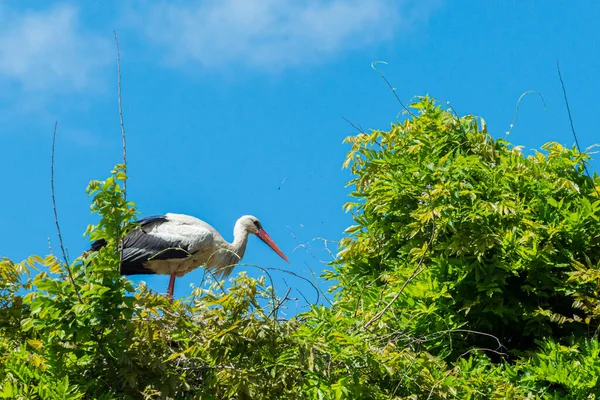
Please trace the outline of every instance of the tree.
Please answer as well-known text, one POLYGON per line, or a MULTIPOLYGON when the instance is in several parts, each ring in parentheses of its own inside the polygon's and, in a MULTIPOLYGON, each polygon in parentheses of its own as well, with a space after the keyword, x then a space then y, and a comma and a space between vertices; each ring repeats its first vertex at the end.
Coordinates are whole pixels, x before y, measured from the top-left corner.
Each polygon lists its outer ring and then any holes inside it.
POLYGON ((600 261, 600 178, 585 176, 584 165, 590 160, 587 154, 551 142, 543 146, 543 151, 524 158, 520 148, 502 139, 495 140, 488 134, 484 120, 471 116, 460 118, 443 109, 427 96, 411 105, 419 115, 395 125, 387 132, 376 131, 348 138, 353 147, 345 163, 352 168, 355 201, 348 203, 345 209, 353 211, 357 224, 346 231, 352 235, 345 240, 334 278, 340 281, 339 299, 371 318, 389 302, 391 307, 377 319, 377 324, 403 333, 410 326, 418 337, 426 338, 423 346, 439 355, 456 357, 475 347, 484 347, 499 351, 499 341, 511 352, 535 349, 534 339, 544 337, 593 336, 598 328, 597 296, 600 261))
POLYGON ((600 240, 600 178, 585 176, 583 166, 589 155, 551 143, 529 158, 504 140, 492 140, 482 119, 469 116, 459 118, 426 96, 411 105, 416 114, 385 132, 377 131, 348 138, 352 146, 346 163, 354 174, 354 200, 345 207, 353 212, 357 225, 350 227, 332 271, 325 272, 336 298, 331 306, 313 305, 310 310, 288 320, 277 317, 288 297, 278 298, 267 276, 256 280, 240 273, 225 290, 222 281, 196 287, 190 297, 170 302, 141 284, 136 288, 120 273, 118 244, 124 233, 136 226, 135 204, 125 199, 123 186, 126 179, 124 165, 118 165, 106 180, 89 182, 93 210, 101 218, 86 230, 91 240, 105 239, 108 244, 97 252, 87 252, 68 264, 55 256, 31 257, 18 264, 4 258, 0 263, 0 398, 35 399, 366 399, 476 399, 505 398, 594 399, 600 391, 600 344, 597 337, 600 313, 600 240))

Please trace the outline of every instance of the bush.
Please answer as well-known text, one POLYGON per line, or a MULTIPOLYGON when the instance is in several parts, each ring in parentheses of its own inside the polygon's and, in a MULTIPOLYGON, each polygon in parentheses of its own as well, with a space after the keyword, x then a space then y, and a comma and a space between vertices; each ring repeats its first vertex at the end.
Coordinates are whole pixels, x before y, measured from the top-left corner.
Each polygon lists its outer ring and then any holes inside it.
POLYGON ((600 345, 597 338, 599 312, 599 177, 585 177, 583 167, 589 156, 553 143, 544 146, 545 152, 526 157, 504 140, 492 140, 482 120, 471 116, 458 118, 426 97, 411 105, 418 114, 384 132, 376 131, 347 139, 353 145, 347 161, 354 174, 355 201, 347 205, 358 224, 348 229, 333 270, 324 274, 332 281, 335 300, 331 307, 313 305, 310 310, 288 320, 278 318, 278 310, 285 305, 265 278, 253 279, 242 273, 233 278, 226 291, 219 281, 195 288, 191 297, 171 303, 142 284, 135 288, 119 271, 118 239, 135 225, 135 204, 126 202, 120 185, 126 178, 124 166, 117 166, 106 181, 92 181, 87 189, 100 222, 86 230, 92 240, 104 239, 107 245, 98 251, 86 253, 67 265, 52 255, 45 258, 33 256, 18 264, 4 258, 0 263, 0 398, 35 399, 422 399, 594 399, 600 391, 600 345))
POLYGON ((534 350, 536 337, 591 336, 598 328, 598 270, 600 266, 600 179, 587 177, 583 169, 590 156, 556 143, 544 144, 543 151, 527 157, 503 139, 495 140, 488 134, 484 121, 471 116, 458 118, 426 97, 411 105, 419 115, 395 126, 388 132, 376 131, 347 139, 353 146, 346 163, 353 170, 356 201, 346 204, 346 210, 353 210, 357 225, 349 228, 333 278, 339 280, 339 299, 370 318, 401 291, 388 312, 378 321, 378 325, 405 332, 408 325, 418 337, 427 338, 421 344, 436 354, 455 358, 474 347, 484 347, 499 350, 496 338, 510 350, 534 350), (404 288, 407 279, 413 280, 404 288))

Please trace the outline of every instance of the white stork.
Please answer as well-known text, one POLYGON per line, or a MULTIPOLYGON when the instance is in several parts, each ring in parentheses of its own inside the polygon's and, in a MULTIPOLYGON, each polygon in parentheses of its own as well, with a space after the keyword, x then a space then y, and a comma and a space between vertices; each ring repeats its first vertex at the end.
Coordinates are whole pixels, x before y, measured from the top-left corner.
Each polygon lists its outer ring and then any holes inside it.
MULTIPOLYGON (((233 231, 234 239, 232 243, 227 242, 211 225, 197 218, 188 215, 168 213, 163 216, 151 216, 138 221, 140 226, 135 228, 126 235, 123 242, 124 247, 120 271, 122 275, 157 274, 171 275, 166 297, 172 299, 176 277, 180 277, 190 271, 202 266, 209 269, 218 279, 227 277, 244 256, 249 234, 255 234, 289 264, 288 259, 266 232, 257 218, 250 215, 243 216, 237 220, 233 231)), ((95 251, 104 246, 106 242, 100 239, 92 244, 92 250, 95 251)))

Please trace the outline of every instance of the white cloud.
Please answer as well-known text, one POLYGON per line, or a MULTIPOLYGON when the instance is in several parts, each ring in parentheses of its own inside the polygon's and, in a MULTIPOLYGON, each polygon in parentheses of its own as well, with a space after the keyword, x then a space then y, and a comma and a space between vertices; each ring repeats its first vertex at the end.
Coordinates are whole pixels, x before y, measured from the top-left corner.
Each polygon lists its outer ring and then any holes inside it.
POLYGON ((168 53, 167 62, 175 64, 193 63, 209 68, 220 68, 224 66, 248 66, 258 69, 275 70, 283 68, 316 63, 332 58, 344 51, 360 48, 370 43, 388 40, 399 30, 410 28, 415 22, 426 18, 426 11, 436 4, 437 0, 257 0, 196 0, 184 2, 145 3, 130 16, 138 19, 136 26, 143 31, 151 41, 165 48, 168 53))
POLYGON ((106 65, 115 62, 109 40, 87 31, 80 26, 77 10, 70 5, 59 5, 43 10, 12 10, 0 4, 0 77, 5 85, 10 85, 10 90, 21 89, 28 92, 35 91, 51 94, 59 92, 71 92, 87 90, 98 86, 98 76, 106 65))

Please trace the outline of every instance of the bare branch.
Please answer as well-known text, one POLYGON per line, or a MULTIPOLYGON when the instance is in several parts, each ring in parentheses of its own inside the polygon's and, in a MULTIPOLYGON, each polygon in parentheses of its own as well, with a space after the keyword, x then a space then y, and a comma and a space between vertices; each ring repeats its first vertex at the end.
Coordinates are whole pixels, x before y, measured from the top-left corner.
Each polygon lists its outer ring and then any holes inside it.
MULTIPOLYGON (((127 172, 127 151, 125 129, 124 124, 122 107, 121 84, 120 52, 116 31, 113 31, 115 41, 117 56, 117 83, 118 105, 122 137, 123 157, 123 165, 126 174, 127 172)), ((121 245, 119 255, 119 266, 122 263, 124 247, 121 242, 123 234, 120 224, 117 231, 116 242, 121 245)), ((123 199, 126 206, 127 200, 127 177, 124 178, 123 185, 123 199)))
POLYGON ((73 278, 68 259, 63 243, 62 236, 59 224, 55 196, 54 173, 55 147, 57 127, 57 120, 54 126, 52 146, 51 159, 51 192, 53 208, 55 222, 61 250, 65 264, 65 267, 68 273, 68 276, 71 283, 80 302, 82 302, 82 299, 73 278))
POLYGON ((363 134, 365 134, 366 133, 362 127, 361 127, 359 123, 358 126, 345 117, 341 117, 356 130, 360 133, 363 134))
POLYGON ((435 383, 432 387, 427 398, 427 400, 428 400, 431 398, 436 387, 442 382, 451 374, 452 370, 453 369, 449 369, 444 375, 442 378, 435 382, 435 383))
MULTIPOLYGON (((403 285, 391 301, 387 303, 385 307, 363 326, 363 329, 367 328, 373 323, 379 319, 395 302, 400 296, 403 292, 407 285, 421 273, 424 269, 421 268, 424 260, 425 254, 429 248, 431 244, 431 239, 424 253, 422 256, 417 266, 409 277, 404 283, 403 285)), ((431 238, 433 238, 433 232, 431 238)))
POLYGON ((291 235, 294 240, 298 243, 296 247, 291 251, 294 252, 302 247, 312 258, 313 258, 320 263, 327 265, 334 261, 336 257, 332 250, 328 247, 328 243, 339 243, 339 241, 326 239, 321 237, 316 237, 309 241, 305 242, 301 242, 299 238, 293 234, 292 228, 288 226, 291 235), (317 257, 313 252, 313 248, 311 243, 316 241, 322 241, 324 245, 323 250, 327 251, 332 258, 332 260, 323 260, 317 257))
POLYGON ((404 109, 412 116, 416 118, 416 117, 404 104, 400 99, 397 93, 396 88, 393 87, 387 79, 375 66, 378 63, 387 65, 387 62, 383 61, 375 61, 371 63, 371 66, 381 77, 392 91, 397 100, 404 109))
MULTIPOLYGON (((432 208, 432 230, 430 238, 422 255, 420 259, 418 264, 409 277, 404 283, 400 289, 388 304, 364 325, 362 329, 365 329, 380 318, 395 302, 400 296, 403 292, 407 285, 421 273, 424 269, 422 267, 425 257, 425 256, 431 247, 435 236, 436 231, 435 214, 432 208)), ((429 192, 430 201, 429 202, 431 207, 431 196, 429 192)))
POLYGON ((484 351, 494 353, 503 357, 508 355, 508 354, 497 350, 486 348, 472 348, 465 352, 460 355, 459 358, 461 358, 472 352, 477 351, 484 351))
POLYGON ((522 93, 518 100, 516 104, 515 111, 515 115, 513 121, 513 122, 510 126, 509 130, 506 133, 507 136, 511 133, 516 123, 519 111, 519 107, 520 103, 525 96, 529 94, 537 94, 541 100, 544 107, 544 111, 546 109, 546 105, 543 96, 538 92, 534 90, 529 90, 523 93, 522 93))
POLYGON ((492 334, 485 332, 467 329, 449 329, 445 330, 436 332, 423 336, 419 338, 416 338, 412 341, 423 343, 428 341, 433 340, 441 335, 455 333, 465 333, 475 335, 485 336, 491 338, 495 340, 497 344, 496 351, 504 349, 508 349, 502 343, 499 338, 492 334))
MULTIPOLYGON (((566 91, 565 85, 562 77, 558 60, 557 61, 557 70, 558 74, 561 84, 563 92, 565 102, 567 110, 571 128, 575 141, 576 147, 581 154, 581 149, 578 140, 574 127, 574 125, 567 96, 566 91)), ((591 179, 591 175, 584 160, 582 163, 586 174, 591 179)), ((600 192, 594 185, 596 193, 600 196, 600 192)))
POLYGON ((306 304, 306 306, 301 306, 301 308, 305 308, 306 307, 310 308, 310 304, 311 304, 303 293, 303 292, 296 288, 295 289, 299 294, 302 298, 306 304))
MULTIPOLYGON (((342 117, 345 121, 349 123, 353 128, 359 132, 359 134, 367 134, 362 127, 360 123, 356 124, 355 124, 345 117, 342 117)), ((381 148, 383 147, 377 139, 375 139, 374 142, 381 148)))
MULTIPOLYGON (((332 302, 318 285, 319 284, 316 285, 311 283, 313 287, 317 288, 318 290, 326 301, 331 305, 329 306, 333 306, 332 302)), ((307 267, 308 268, 315 283, 318 281, 314 272, 310 266, 305 260, 304 263, 307 267)))
POLYGON ((277 313, 282 304, 289 299, 288 297, 292 289, 293 288, 289 287, 284 297, 278 301, 276 306, 273 308, 267 317, 268 320, 273 314, 275 314, 275 318, 277 321, 277 313))
MULTIPOLYGON (((287 270, 279 268, 271 267, 262 267, 257 265, 251 264, 239 264, 239 266, 248 267, 252 267, 257 268, 268 274, 267 271, 280 271, 287 274, 294 276, 303 280, 310 284, 316 292, 317 298, 315 304, 318 304, 320 297, 320 292, 321 294, 320 288, 308 279, 292 271, 287 270)), ((272 281, 270 274, 269 277, 272 281)))
MULTIPOLYGON (((299 289, 295 288, 293 289, 296 290, 303 299, 306 304, 305 306, 302 306, 302 308, 306 308, 307 306, 309 309, 311 304, 306 297, 299 289)), ((287 299, 290 300, 295 300, 296 302, 296 307, 299 308, 300 308, 298 305, 299 298, 291 298, 291 297, 287 299)), ((286 279, 282 277, 282 279, 286 287, 291 288, 291 286, 287 283, 286 279)))
MULTIPOLYGON (((122 108, 121 83, 120 53, 118 40, 116 32, 117 31, 113 31, 116 46, 117 56, 118 87, 118 101, 119 113, 121 129, 122 136, 123 154, 123 162, 126 172, 127 170, 127 163, 126 140, 125 129, 124 124, 122 108)), ((124 198, 126 201, 127 185, 127 181, 125 178, 124 183, 124 198)))
MULTIPOLYGON (((562 88, 565 102, 571 127, 575 142, 577 148, 580 153, 582 151, 581 150, 575 130, 571 113, 564 83, 562 77, 558 60, 557 59, 556 65, 557 63, 557 70, 559 78, 562 88)), ((587 169, 586 167, 586 171, 587 173, 587 169)))

